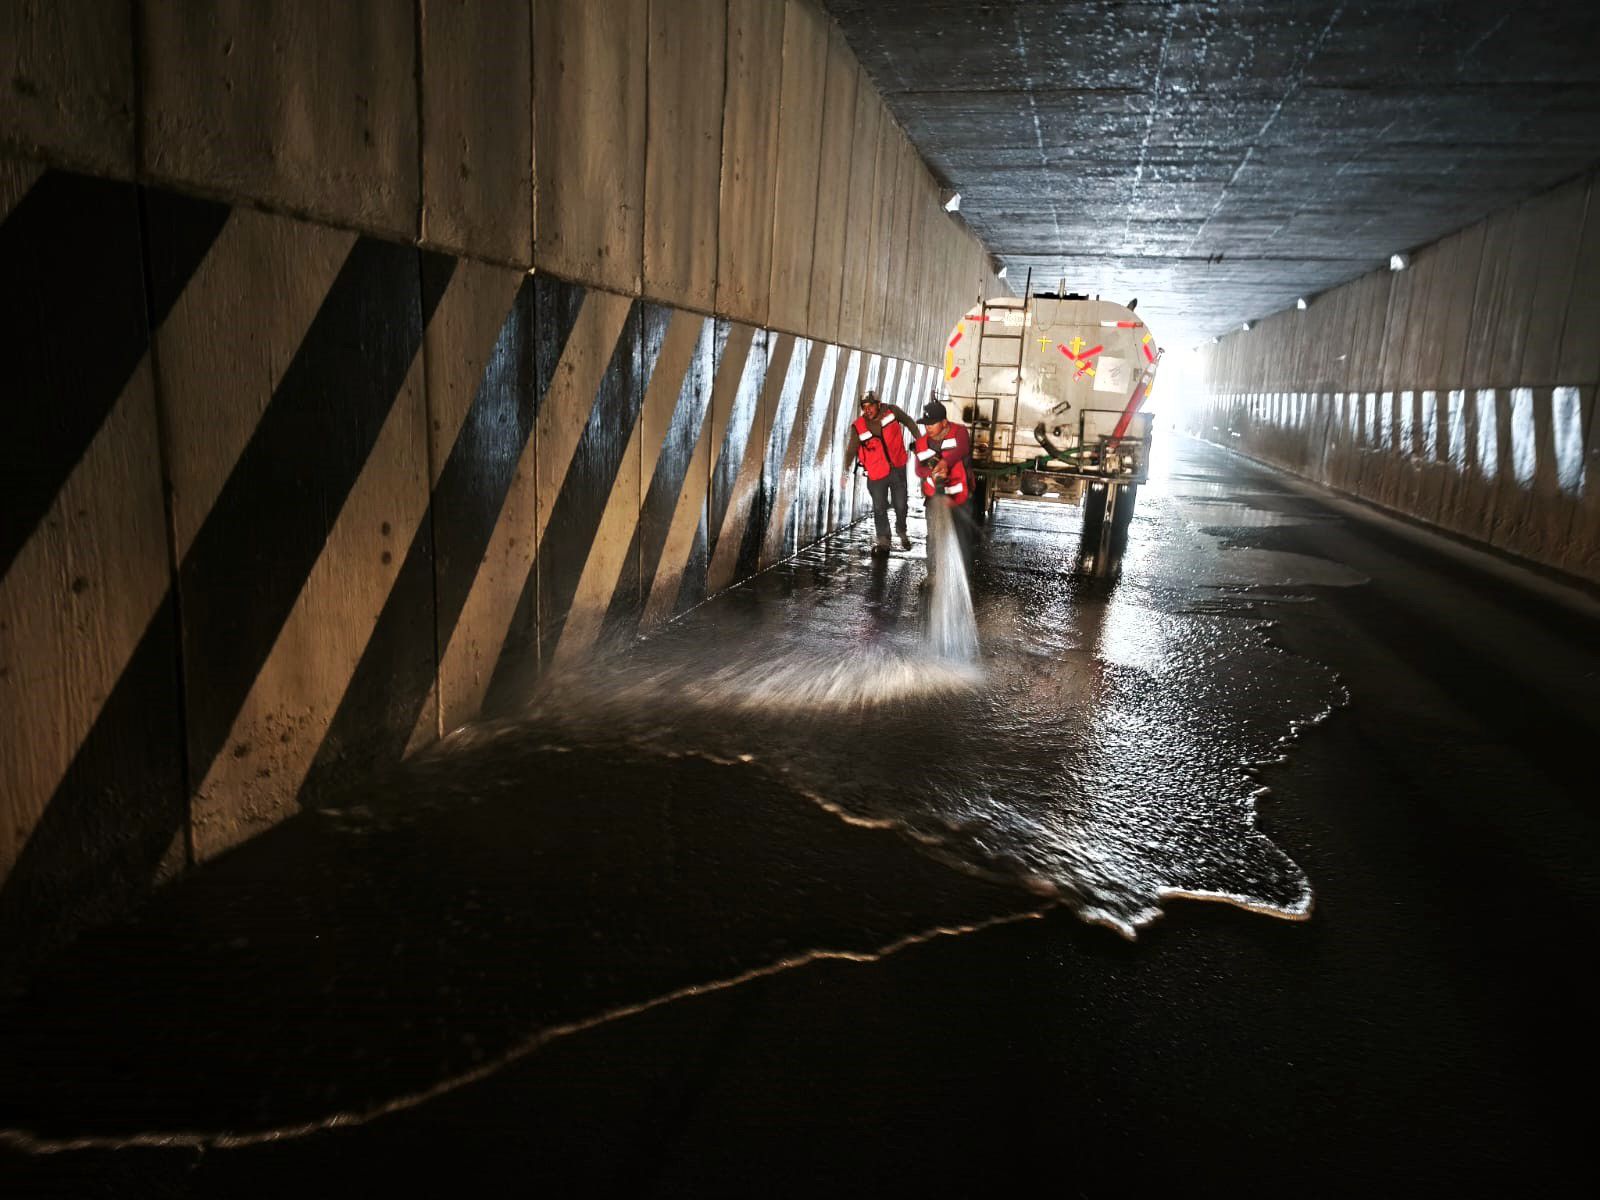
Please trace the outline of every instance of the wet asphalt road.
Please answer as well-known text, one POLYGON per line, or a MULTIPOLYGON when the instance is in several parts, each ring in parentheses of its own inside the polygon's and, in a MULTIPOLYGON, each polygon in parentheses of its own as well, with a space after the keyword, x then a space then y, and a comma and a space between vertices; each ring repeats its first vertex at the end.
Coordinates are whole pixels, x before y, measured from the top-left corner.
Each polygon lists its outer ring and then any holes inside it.
POLYGON ((1056 1193, 1337 1194, 1450 1187, 1466 1195, 1574 1186, 1586 1173, 1587 1089, 1596 1064, 1587 980, 1600 884, 1594 757, 1600 747, 1600 626, 1593 615, 1434 541, 1364 518, 1215 449, 1185 442, 1141 501, 1124 579, 1107 591, 1061 574, 1073 512, 1004 506, 974 578, 986 683, 933 695, 915 671, 921 602, 916 554, 875 570, 857 531, 700 610, 604 685, 535 697, 530 716, 466 740, 335 813, 306 814, 192 876, 127 926, 90 938, 54 965, 0 1027, 0 1126, 30 1131, 0 1152, 8 1194, 217 1195, 316 1193, 971 1194, 1023 1187, 1056 1193), (794 652, 825 668, 831 656, 875 663, 905 695, 863 714, 849 694, 820 687, 818 706, 777 710, 758 682, 794 652), (698 694, 678 653, 710 636, 772 656, 698 694), (852 729, 880 731, 896 791, 860 765, 852 729), (932 768, 912 751, 930 732, 956 749, 932 768), (951 758, 983 760, 940 794, 951 758), (1173 892, 1222 894, 1233 904, 1169 898, 1173 892))

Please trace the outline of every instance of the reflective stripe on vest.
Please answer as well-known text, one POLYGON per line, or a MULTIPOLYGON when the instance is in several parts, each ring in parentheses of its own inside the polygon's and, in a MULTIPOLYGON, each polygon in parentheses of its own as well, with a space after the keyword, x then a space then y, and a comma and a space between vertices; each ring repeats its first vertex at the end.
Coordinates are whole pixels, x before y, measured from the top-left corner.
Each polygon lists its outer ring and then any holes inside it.
MULTIPOLYGON (((941 494, 950 498, 953 504, 965 503, 968 497, 967 473, 964 461, 958 460, 950 465, 950 473, 942 485, 936 482, 931 473, 921 477, 920 482, 923 495, 928 499, 941 494)), ((925 434, 918 442, 916 453, 919 462, 926 463, 938 453, 927 445, 928 440, 925 434)))

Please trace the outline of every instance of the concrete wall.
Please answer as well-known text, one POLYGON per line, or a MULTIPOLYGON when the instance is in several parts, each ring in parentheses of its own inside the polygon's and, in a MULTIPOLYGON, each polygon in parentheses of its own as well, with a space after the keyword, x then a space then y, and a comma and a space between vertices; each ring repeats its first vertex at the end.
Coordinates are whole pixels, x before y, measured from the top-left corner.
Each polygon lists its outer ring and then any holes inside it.
POLYGON ((1185 415, 1191 431, 1415 519, 1591 583, 1600 582, 1600 435, 1596 429, 1595 395, 1600 379, 1600 178, 1591 173, 1415 251, 1406 271, 1378 270, 1310 300, 1308 309, 1280 312, 1201 350, 1205 394, 1185 415))
POLYGON ((903 400, 932 383, 944 332, 992 280, 982 246, 938 207, 936 186, 814 0, 453 0, 191 4, 8 4, 0 13, 0 77, 13 81, 0 122, 0 329, 11 376, 0 424, 0 463, 11 490, 0 527, 0 983, 76 926, 118 911, 158 882, 332 796, 468 720, 511 707, 540 671, 657 625, 858 515, 844 427, 867 381, 891 380, 903 400))
POLYGON ((0 71, 9 82, 0 127, 0 154, 229 201, 507 265, 532 267, 584 283, 808 336, 932 361, 938 340, 989 281, 986 251, 962 224, 939 212, 937 185, 816 0, 356 0, 332 6, 308 0, 238 0, 200 5, 174 0, 65 0, 0 8, 0 71), (856 295, 870 288, 869 319, 855 332, 856 295), (884 314, 890 296, 922 295, 925 301, 884 314))

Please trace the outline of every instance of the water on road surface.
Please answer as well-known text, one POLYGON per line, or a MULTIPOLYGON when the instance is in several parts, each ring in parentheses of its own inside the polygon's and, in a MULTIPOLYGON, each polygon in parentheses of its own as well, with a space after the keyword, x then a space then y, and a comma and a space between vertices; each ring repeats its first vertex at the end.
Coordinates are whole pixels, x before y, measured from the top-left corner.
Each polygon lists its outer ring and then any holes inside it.
POLYGON ((0 1145, 24 1149, 259 1146, 408 1111, 484 1079, 555 1040, 683 999, 832 958, 871 962, 929 940, 1037 917, 1058 903, 1132 938, 1174 896, 1214 899, 1291 919, 1311 912, 1312 883, 1258 824, 1256 766, 1277 759, 1343 696, 1330 669, 1273 645, 1268 607, 1362 578, 1328 560, 1227 545, 1244 528, 1290 521, 1222 484, 1223 459, 1196 448, 1141 494, 1121 580, 1108 585, 1076 575, 1080 511, 1052 504, 1003 504, 976 551, 970 590, 952 560, 928 588, 925 542, 887 559, 872 556, 870 524, 831 538, 701 606, 644 642, 546 673, 513 716, 462 728, 335 809, 305 813, 200 869, 152 903, 132 928, 86 941, 24 1007, 27 1037, 1 1053, 0 1145), (198 1051, 176 1057, 161 1052, 175 1021, 198 1051), (106 979, 117 980, 118 1019, 105 1020, 106 979))
POLYGON ((936 657, 956 662, 971 663, 978 657, 978 638, 970 586, 952 511, 947 505, 936 504, 926 509, 927 539, 927 557, 932 567, 927 582, 926 642, 928 650, 936 657))
POLYGON ((1309 914, 1313 890, 1302 872, 1259 828, 1253 766, 1280 757, 1300 727, 1325 715, 1342 695, 1330 670, 1274 647, 1260 598, 1291 599, 1297 586, 1361 583, 1360 577, 1324 560, 1227 547, 1211 529, 1286 519, 1230 501, 1203 465, 1181 462, 1141 493, 1121 580, 1095 583, 1072 572, 1080 511, 1063 505, 1003 503, 978 555, 969 600, 964 577, 940 571, 950 584, 923 590, 924 549, 877 560, 859 529, 820 544, 690 614, 643 646, 543 678, 520 718, 460 730, 428 755, 420 768, 458 797, 482 785, 510 786, 529 746, 638 760, 642 778, 689 756, 749 764, 847 820, 895 828, 948 865, 1063 899, 1084 917, 1131 936, 1173 896, 1217 899, 1291 919, 1309 914))
POLYGON ((923 548, 874 560, 867 529, 840 535, 699 608, 643 644, 544 680, 511 718, 465 728, 331 810, 305 812, 162 888, 133 920, 84 935, 0 1016, 0 1174, 18 1193, 244 1195, 272 1178, 332 1178, 346 1190, 411 1190, 431 1166, 565 1192, 740 1194, 786 1181, 805 1194, 890 1177, 919 1191, 1059 1188, 1063 1146, 1084 1194, 1233 1186, 1240 1161, 1265 1162, 1263 1177, 1379 1188, 1420 1164, 1460 1188, 1510 1190, 1582 1171, 1585 1127, 1562 1097, 1593 1075, 1582 984, 1596 895, 1591 747, 1597 735, 1593 611, 1545 601, 1418 536, 1390 531, 1211 448, 1188 442, 1140 498, 1122 578, 1112 586, 1076 577, 1077 509, 1007 505, 984 536, 972 579, 974 658, 935 654, 923 548), (1194 907, 1133 948, 1068 914, 1134 935, 1174 896, 1202 896, 1294 919, 1308 915, 1316 888, 1330 918, 1301 928, 1194 907))

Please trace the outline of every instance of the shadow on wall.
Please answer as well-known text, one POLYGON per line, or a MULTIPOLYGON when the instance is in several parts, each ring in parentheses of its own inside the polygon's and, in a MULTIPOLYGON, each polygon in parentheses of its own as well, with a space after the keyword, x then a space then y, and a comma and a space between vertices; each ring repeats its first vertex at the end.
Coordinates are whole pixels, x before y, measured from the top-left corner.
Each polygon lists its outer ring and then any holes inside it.
MULTIPOLYGON (((7 406, 0 442, 15 489, 0 539, 0 712, 4 713, 0 824, 0 987, 83 924, 113 916, 158 882, 335 793, 481 712, 512 708, 541 666, 660 623, 850 519, 857 506, 843 444, 855 394, 894 364, 859 351, 270 214, 57 171, 41 171, 0 221, 1 333, 27 403, 7 406)), ((899 380, 915 391, 931 380, 931 368, 900 363, 899 380)))

